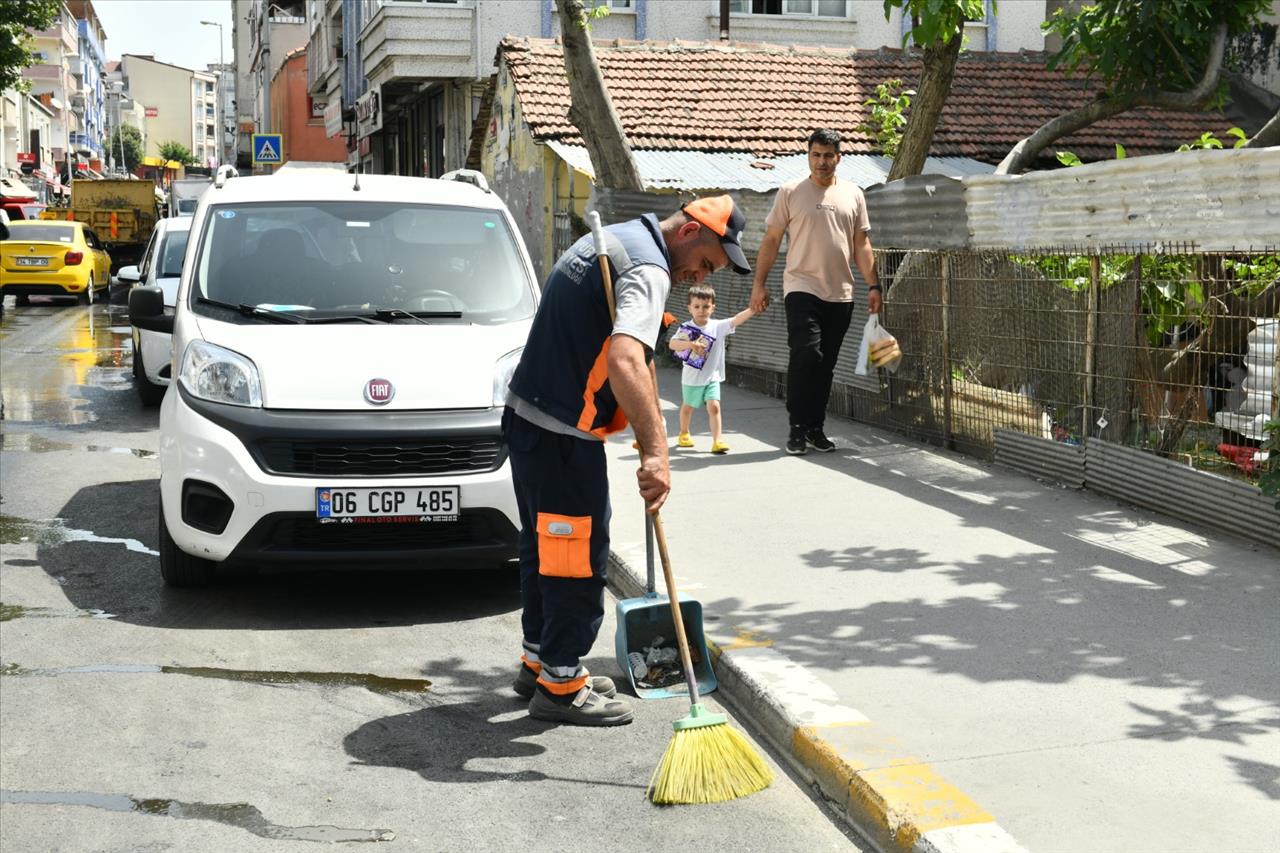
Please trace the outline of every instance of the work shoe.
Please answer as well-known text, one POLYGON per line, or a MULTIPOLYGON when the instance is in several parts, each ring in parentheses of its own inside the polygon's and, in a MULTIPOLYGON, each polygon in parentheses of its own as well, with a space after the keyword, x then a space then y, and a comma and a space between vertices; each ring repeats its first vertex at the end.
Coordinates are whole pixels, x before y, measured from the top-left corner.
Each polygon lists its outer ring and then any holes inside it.
POLYGON ((721 441, 716 441, 712 443, 711 452, 712 454, 721 455, 725 454, 729 452, 729 446, 721 441))
POLYGON ((805 430, 801 427, 792 426, 790 434, 785 446, 786 452, 792 455, 805 455, 807 448, 805 436, 805 430))
POLYGON ((695 446, 690 434, 688 433, 680 433, 677 440, 677 447, 682 448, 692 448, 695 446))
POLYGON ((633 712, 629 703, 621 699, 607 697, 595 691, 587 684, 568 702, 558 702, 542 690, 536 690, 529 706, 529 716, 535 719, 584 726, 611 726, 629 723, 633 720, 633 712))
POLYGON ((826 436, 821 428, 816 428, 808 431, 805 435, 805 440, 819 452, 831 452, 836 449, 836 445, 826 436))
MULTIPOLYGON (((536 689, 537 673, 522 662, 520 669, 512 686, 515 693, 522 698, 528 700, 534 695, 536 689)), ((616 686, 610 678, 601 676, 590 676, 589 681, 592 689, 609 699, 616 695, 616 686)))

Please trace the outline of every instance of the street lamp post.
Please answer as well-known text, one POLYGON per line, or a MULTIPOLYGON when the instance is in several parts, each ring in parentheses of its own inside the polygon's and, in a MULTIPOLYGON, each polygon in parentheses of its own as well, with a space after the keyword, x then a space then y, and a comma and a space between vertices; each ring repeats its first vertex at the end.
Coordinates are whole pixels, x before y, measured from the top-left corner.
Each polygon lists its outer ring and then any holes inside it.
POLYGON ((216 77, 217 83, 215 100, 216 106, 215 113, 218 117, 216 127, 217 150, 218 154, 217 160, 221 165, 222 157, 225 116, 219 116, 222 112, 222 76, 225 72, 223 46, 223 25, 218 22, 202 20, 201 25, 216 26, 219 31, 219 69, 216 77))

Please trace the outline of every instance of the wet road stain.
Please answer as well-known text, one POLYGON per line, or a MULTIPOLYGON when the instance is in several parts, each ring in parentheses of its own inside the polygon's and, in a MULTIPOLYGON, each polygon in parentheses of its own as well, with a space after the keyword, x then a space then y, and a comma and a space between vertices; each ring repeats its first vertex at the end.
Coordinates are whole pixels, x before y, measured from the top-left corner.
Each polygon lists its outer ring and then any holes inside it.
POLYGON ((28 312, 25 308, 7 312, 0 324, 0 340, 3 344, 3 411, 5 420, 78 425, 97 421, 97 414, 84 408, 88 400, 74 397, 77 386, 120 392, 131 387, 130 327, 121 324, 124 314, 95 305, 85 309, 71 307, 64 310, 28 312))
POLYGON ((98 609, 87 610, 73 609, 59 609, 39 607, 28 607, 0 602, 0 622, 10 621, 19 618, 115 618, 114 615, 98 609))
POLYGON ((3 674, 30 676, 55 676, 69 674, 104 673, 148 674, 153 673, 176 674, 194 677, 273 685, 305 685, 359 687, 381 694, 410 693, 426 693, 430 686, 430 680, 388 677, 366 673, 243 670, 208 667, 195 667, 141 664, 98 664, 40 669, 26 669, 10 663, 19 669, 3 674))
POLYGON ((100 536, 92 531, 67 527, 62 519, 34 520, 15 517, 0 513, 0 544, 17 544, 31 542, 41 545, 55 545, 73 542, 90 542, 108 544, 122 544, 130 551, 158 557, 158 551, 149 548, 138 540, 130 538, 100 536))
POLYGON ((158 457, 158 452, 136 448, 93 445, 78 445, 54 440, 35 433, 13 432, 0 433, 0 450, 24 452, 53 452, 76 451, 130 455, 145 459, 153 459, 158 457))
POLYGON ((306 841, 327 843, 391 841, 395 839, 395 831, 384 829, 359 829, 322 825, 289 827, 271 823, 256 806, 245 803, 204 803, 155 798, 137 798, 126 795, 76 791, 54 792, 1 789, 0 803, 13 804, 81 806, 117 812, 132 812, 177 819, 210 821, 242 829, 256 836, 276 840, 306 841))

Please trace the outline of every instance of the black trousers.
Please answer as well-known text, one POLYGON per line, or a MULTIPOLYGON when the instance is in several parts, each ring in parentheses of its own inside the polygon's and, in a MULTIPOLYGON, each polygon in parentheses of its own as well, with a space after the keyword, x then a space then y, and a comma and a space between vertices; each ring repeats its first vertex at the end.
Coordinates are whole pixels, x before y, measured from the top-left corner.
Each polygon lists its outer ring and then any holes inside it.
POLYGON ((792 426, 807 429, 821 429, 824 424, 836 362, 852 318, 853 302, 828 302, 808 293, 794 292, 786 295, 784 301, 787 325, 789 354, 787 396, 787 406, 792 426))
POLYGON ((542 678, 572 687, 584 678, 580 660, 590 651, 602 623, 611 513, 604 443, 549 432, 521 418, 508 408, 503 413, 503 431, 511 461, 515 492, 521 523, 519 555, 523 609, 522 624, 525 653, 536 652, 542 665, 542 678))

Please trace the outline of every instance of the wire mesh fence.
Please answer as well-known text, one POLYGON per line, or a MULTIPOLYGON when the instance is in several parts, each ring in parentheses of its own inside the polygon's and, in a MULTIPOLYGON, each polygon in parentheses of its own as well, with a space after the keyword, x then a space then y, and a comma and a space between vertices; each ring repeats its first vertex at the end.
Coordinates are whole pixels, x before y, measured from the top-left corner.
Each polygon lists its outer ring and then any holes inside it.
POLYGON ((1278 418, 1277 343, 1280 331, 1280 255, 1273 249, 1235 253, 1198 251, 1189 244, 1025 251, 877 251, 881 279, 888 282, 884 324, 898 339, 905 356, 896 374, 882 374, 879 405, 863 406, 858 416, 978 455, 991 457, 997 430, 1009 430, 1077 446, 1094 437, 1256 483, 1265 424, 1278 418))

